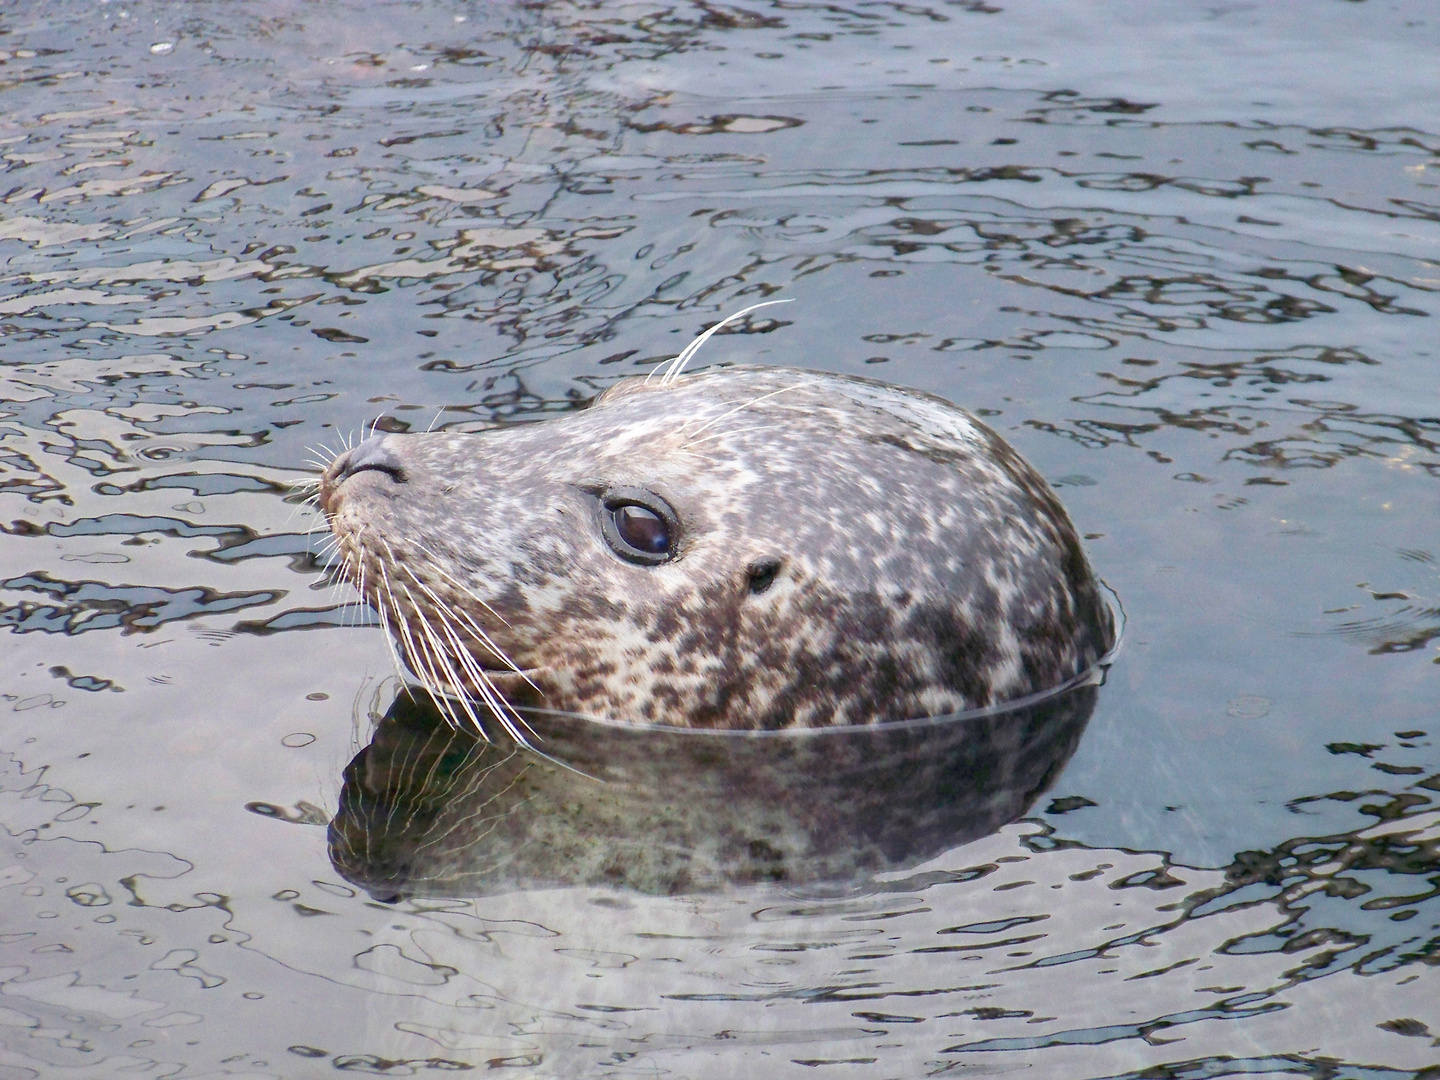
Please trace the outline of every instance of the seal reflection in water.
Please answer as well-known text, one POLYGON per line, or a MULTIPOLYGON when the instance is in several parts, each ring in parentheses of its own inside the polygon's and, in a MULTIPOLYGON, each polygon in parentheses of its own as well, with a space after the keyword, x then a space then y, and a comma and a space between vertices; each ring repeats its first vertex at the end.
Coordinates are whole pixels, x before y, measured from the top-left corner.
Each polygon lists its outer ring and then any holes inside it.
POLYGON ((318 497, 335 537, 340 569, 375 607, 409 668, 456 718, 484 730, 498 720, 516 739, 529 740, 523 713, 536 708, 629 723, 696 729, 771 730, 876 724, 992 706, 1054 689, 1094 667, 1114 641, 1112 621, 1070 522, 1050 488, 994 431, 940 398, 856 377, 774 368, 734 367, 686 375, 683 354, 666 377, 620 381, 581 413, 476 433, 377 434, 337 457, 323 473, 318 497))
POLYGON ((517 889, 563 885, 612 886, 653 894, 699 893, 746 883, 861 886, 874 875, 909 868, 992 831, 1022 815, 1071 755, 1094 705, 1097 687, 1093 678, 1028 704, 954 718, 838 729, 735 733, 607 724, 562 714, 531 714, 530 720, 550 759, 503 740, 487 741, 446 721, 427 694, 402 693, 345 773, 339 810, 329 829, 330 858, 341 875, 386 902, 408 897, 476 897, 517 889))

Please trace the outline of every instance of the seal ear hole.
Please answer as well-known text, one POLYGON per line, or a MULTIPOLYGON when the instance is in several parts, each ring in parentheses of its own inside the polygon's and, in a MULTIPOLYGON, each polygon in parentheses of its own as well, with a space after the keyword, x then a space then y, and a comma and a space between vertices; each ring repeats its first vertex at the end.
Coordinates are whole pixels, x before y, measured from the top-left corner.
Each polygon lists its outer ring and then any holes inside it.
POLYGON ((768 590, 774 582, 782 566, 781 561, 775 557, 754 561, 747 569, 749 581, 749 590, 752 595, 758 595, 768 590))

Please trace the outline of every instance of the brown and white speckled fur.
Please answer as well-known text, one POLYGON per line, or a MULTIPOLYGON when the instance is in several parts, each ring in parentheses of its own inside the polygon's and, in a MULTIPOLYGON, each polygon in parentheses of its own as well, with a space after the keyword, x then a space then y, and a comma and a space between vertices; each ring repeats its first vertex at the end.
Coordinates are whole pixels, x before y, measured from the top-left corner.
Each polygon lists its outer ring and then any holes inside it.
POLYGON ((670 382, 626 380, 601 395, 587 410, 560 419, 475 433, 387 434, 361 446, 399 469, 346 473, 347 453, 326 469, 320 497, 346 564, 372 604, 382 607, 413 672, 442 672, 441 688, 481 696, 467 670, 479 666, 511 704, 587 714, 624 722, 730 729, 772 729, 870 723, 942 714, 1000 703, 1052 688, 1094 665, 1113 643, 1112 622, 1070 521, 1045 481, 988 427, 942 399, 860 378, 785 369, 740 367, 683 376, 670 382), (617 487, 646 488, 668 500, 683 524, 678 554, 659 566, 636 565, 618 558, 601 537, 599 493, 617 487), (470 653, 470 664, 450 656, 449 679, 439 658, 414 655, 422 620, 452 627, 430 639, 470 653), (772 559, 780 564, 772 586, 752 592, 751 567, 772 559), (479 641, 472 628, 487 634, 523 677, 479 641))

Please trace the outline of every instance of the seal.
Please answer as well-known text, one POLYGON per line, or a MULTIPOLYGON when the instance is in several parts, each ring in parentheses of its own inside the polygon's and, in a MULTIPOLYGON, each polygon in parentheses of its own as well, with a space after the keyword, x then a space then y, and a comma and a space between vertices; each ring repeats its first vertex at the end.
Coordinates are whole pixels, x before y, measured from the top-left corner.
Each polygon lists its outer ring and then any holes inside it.
POLYGON ((1013 701, 1063 685, 1094 666, 1114 643, 1113 622, 1068 516, 1047 484, 996 432, 944 399, 862 378, 791 369, 736 366, 683 374, 684 353, 662 378, 621 380, 573 415, 472 433, 374 434, 326 466, 317 495, 333 534, 339 571, 375 608, 409 670, 454 712, 481 727, 494 718, 523 742, 525 709, 577 713, 617 723, 760 730, 857 725, 940 715, 1013 701))

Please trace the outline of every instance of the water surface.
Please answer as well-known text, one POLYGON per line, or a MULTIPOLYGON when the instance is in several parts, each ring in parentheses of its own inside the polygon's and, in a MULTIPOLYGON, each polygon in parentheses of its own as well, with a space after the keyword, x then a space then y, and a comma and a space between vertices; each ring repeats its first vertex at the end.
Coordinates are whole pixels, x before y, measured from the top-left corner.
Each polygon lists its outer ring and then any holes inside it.
POLYGON ((1440 1055, 1440 759, 1434 740, 1440 656, 1440 411, 1432 318, 1440 308, 1440 71, 1429 4, 850 3, 660 4, 64 3, 8 11, 1 36, 0 409, 0 1077, 295 1077, 503 1070, 515 1076, 926 1076, 1430 1078, 1440 1055), (883 378, 938 393, 983 415, 1054 483, 1128 614, 1127 642, 1067 763, 1021 821, 839 893, 759 880, 688 892, 583 881, 381 903, 332 867, 326 827, 396 692, 385 642, 316 576, 314 517, 285 494, 314 452, 377 421, 383 431, 543 420, 660 361, 728 311, 779 295, 797 299, 710 341, 702 360, 779 363, 883 378))

